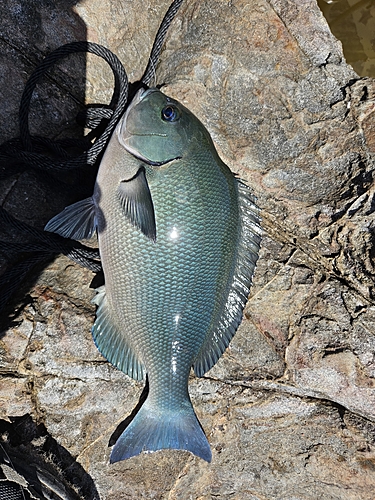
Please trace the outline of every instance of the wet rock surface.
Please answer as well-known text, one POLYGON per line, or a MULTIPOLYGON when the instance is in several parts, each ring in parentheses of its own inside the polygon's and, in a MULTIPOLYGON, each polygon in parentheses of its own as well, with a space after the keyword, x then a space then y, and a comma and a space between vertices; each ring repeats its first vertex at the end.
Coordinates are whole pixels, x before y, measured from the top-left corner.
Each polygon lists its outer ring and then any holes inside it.
MULTIPOLYGON (((156 76, 157 83, 166 83, 164 90, 190 108, 207 126, 224 161, 251 185, 261 208, 265 236, 251 294, 242 325, 221 361, 202 379, 190 378, 192 401, 212 447, 213 460, 210 465, 186 452, 164 451, 109 465, 109 439, 137 403, 143 387, 108 364, 95 348, 90 331, 94 316, 92 274, 62 256, 35 271, 2 314, 0 340, 0 419, 29 415, 91 475, 101 499, 286 499, 372 499, 375 482, 375 289, 375 189, 373 184, 375 84, 372 79, 359 78, 344 61, 340 44, 332 35, 314 0, 238 0, 230 2, 189 1, 183 4, 171 28, 156 76)), ((45 54, 67 41, 86 39, 106 45, 120 57, 133 81, 142 74, 157 29, 169 2, 145 3, 141 10, 138 2, 43 2, 37 7, 21 0, 15 3, 2 0, 0 92, 4 116, 0 125, 1 142, 16 135, 19 98, 28 75, 45 54)), ((83 133, 73 123, 83 101, 102 102, 111 98, 112 82, 109 70, 92 56, 86 59, 73 57, 58 66, 35 93, 30 121, 33 133, 51 137, 83 133)), ((41 229, 49 217, 71 202, 71 193, 48 189, 37 175, 26 171, 0 184, 0 204, 17 217, 41 229)))

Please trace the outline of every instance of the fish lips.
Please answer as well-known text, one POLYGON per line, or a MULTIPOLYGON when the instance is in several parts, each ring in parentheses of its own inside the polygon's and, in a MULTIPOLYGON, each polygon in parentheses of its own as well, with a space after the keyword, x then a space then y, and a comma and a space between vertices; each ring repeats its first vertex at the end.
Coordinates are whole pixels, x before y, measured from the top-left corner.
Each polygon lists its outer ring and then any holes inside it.
MULTIPOLYGON (((155 131, 136 132, 135 129, 141 117, 137 116, 138 112, 137 107, 145 97, 154 92, 161 92, 155 88, 149 89, 139 89, 132 100, 123 117, 116 129, 116 134, 119 142, 130 154, 148 164, 154 166, 161 166, 181 158, 181 155, 175 155, 171 154, 166 157, 159 157, 156 151, 161 150, 166 154, 166 148, 160 148, 160 139, 164 142, 169 140, 167 134, 154 132, 155 131), (150 156, 155 154, 155 158, 150 156), (150 151, 149 155, 146 151, 150 151)), ((140 126, 139 129, 146 129, 146 127, 140 126)))

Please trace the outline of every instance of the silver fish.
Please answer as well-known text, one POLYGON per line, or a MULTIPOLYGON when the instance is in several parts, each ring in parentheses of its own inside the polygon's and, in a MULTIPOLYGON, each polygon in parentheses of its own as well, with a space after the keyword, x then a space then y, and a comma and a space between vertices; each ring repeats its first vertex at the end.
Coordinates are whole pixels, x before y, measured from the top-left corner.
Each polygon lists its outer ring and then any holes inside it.
POLYGON ((138 92, 117 127, 108 145, 100 165, 93 197, 70 206, 50 221, 45 229, 73 239, 89 238, 97 229, 100 253, 105 277, 105 287, 100 288, 94 300, 98 307, 92 333, 99 351, 116 367, 137 380, 149 378, 149 395, 139 411, 119 438, 112 451, 111 462, 123 460, 145 451, 164 449, 185 449, 207 461, 212 460, 210 447, 192 406, 188 391, 188 379, 191 367, 200 378, 216 363, 227 347, 241 321, 258 255, 261 235, 258 212, 247 186, 236 178, 219 157, 207 130, 193 114, 177 101, 152 88, 138 92))

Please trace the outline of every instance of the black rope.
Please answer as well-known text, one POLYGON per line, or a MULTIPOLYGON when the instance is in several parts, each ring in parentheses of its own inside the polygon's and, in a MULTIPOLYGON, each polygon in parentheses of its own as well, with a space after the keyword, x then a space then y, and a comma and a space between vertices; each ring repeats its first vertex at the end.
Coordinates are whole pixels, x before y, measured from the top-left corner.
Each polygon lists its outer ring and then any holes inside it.
POLYGON ((156 67, 158 63, 162 46, 163 46, 164 42, 168 29, 181 5, 183 0, 174 0, 164 17, 157 33, 151 52, 147 66, 145 71, 141 79, 144 84, 148 85, 155 74, 156 67))
MULTIPOLYGON (((140 81, 129 85, 126 71, 117 56, 103 46, 88 41, 68 43, 51 52, 34 71, 27 82, 20 103, 19 118, 20 138, 10 140, 0 146, 0 180, 19 171, 33 169, 45 173, 61 172, 97 165, 114 128, 137 90, 148 85, 155 71, 167 31, 183 0, 174 0, 163 19, 154 42, 146 69, 140 81), (31 99, 36 86, 40 80, 55 63, 64 58, 78 52, 88 52, 104 59, 112 70, 114 77, 114 91, 109 105, 88 105, 85 111, 85 125, 92 130, 82 139, 65 139, 53 141, 47 138, 31 136, 29 128, 29 111, 31 99)), ((8 261, 5 272, 0 277, 0 310, 28 273, 36 265, 60 252, 79 264, 95 272, 102 271, 98 249, 89 248, 76 241, 36 229, 12 217, 5 209, 0 207, 0 222, 2 231, 8 229, 25 238, 22 244, 11 240, 0 241, 0 251, 8 261)))
POLYGON ((94 163, 105 146, 119 118, 124 111, 127 103, 128 91, 128 80, 127 75, 123 66, 119 59, 109 50, 97 44, 90 42, 72 42, 57 49, 48 55, 32 74, 27 83, 21 99, 19 118, 19 122, 21 139, 25 152, 22 152, 21 158, 27 160, 30 165, 38 168, 59 170, 63 170, 94 163), (115 80, 115 88, 109 108, 106 111, 106 119, 110 116, 109 121, 104 131, 91 147, 81 155, 61 162, 51 161, 40 155, 32 153, 33 149, 33 142, 29 130, 28 120, 31 97, 38 82, 45 73, 59 60, 77 52, 90 52, 104 59, 109 65, 113 72, 115 80))
POLYGON ((0 241, 0 249, 4 254, 14 252, 22 253, 35 252, 47 252, 53 254, 61 253, 67 256, 81 265, 95 272, 101 271, 99 252, 97 248, 91 248, 84 245, 77 241, 62 237, 56 234, 43 231, 35 228, 15 218, 7 212, 4 208, 0 207, 0 225, 6 225, 9 230, 15 229, 19 236, 27 237, 27 244, 14 242, 4 242, 0 241))
POLYGON ((105 147, 118 120, 124 111, 128 100, 128 81, 126 72, 121 62, 111 51, 100 45, 89 42, 73 42, 60 47, 48 55, 34 71, 27 82, 21 99, 19 115, 20 138, 9 141, 0 146, 0 165, 5 165, 0 171, 0 179, 12 174, 16 171, 31 168, 45 172, 54 171, 65 171, 84 167, 94 164, 105 147), (110 104, 98 107, 92 106, 87 108, 88 122, 84 124, 95 128, 83 139, 67 139, 56 141, 40 137, 31 137, 29 130, 29 111, 31 99, 37 83, 56 62, 76 52, 90 52, 102 58, 108 63, 112 70, 115 82, 113 95, 110 104), (67 151, 67 147, 79 150, 78 156, 73 156, 67 151))
POLYGON ((54 256, 54 254, 46 252, 40 252, 34 254, 18 263, 13 263, 11 268, 4 273, 0 278, 0 286, 2 291, 0 298, 0 311, 3 309, 8 300, 19 288, 19 287, 26 276, 34 266, 54 256))
POLYGON ((42 262, 52 258, 57 254, 63 254, 73 261, 84 267, 96 273, 102 270, 99 253, 98 249, 88 247, 78 242, 60 236, 56 234, 44 232, 30 226, 12 217, 7 211, 0 207, 0 223, 7 223, 9 229, 17 229, 18 235, 28 237, 28 241, 21 243, 10 241, 0 241, 0 253, 7 257, 9 262, 4 273, 0 277, 0 312, 9 298, 19 287, 25 277, 34 266, 42 262))

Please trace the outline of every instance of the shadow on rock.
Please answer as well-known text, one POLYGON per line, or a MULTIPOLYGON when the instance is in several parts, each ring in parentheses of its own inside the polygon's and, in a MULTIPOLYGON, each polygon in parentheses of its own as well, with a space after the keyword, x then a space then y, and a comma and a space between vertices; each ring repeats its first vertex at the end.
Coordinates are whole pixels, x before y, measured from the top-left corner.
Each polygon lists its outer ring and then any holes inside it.
POLYGON ((121 435, 129 425, 132 421, 146 400, 149 392, 149 385, 148 378, 146 378, 146 383, 140 396, 139 400, 137 404, 129 416, 127 417, 120 423, 112 434, 110 438, 108 446, 114 446, 121 435))
POLYGON ((5 500, 43 499, 54 500, 99 500, 99 495, 91 477, 76 461, 67 450, 57 443, 49 434, 43 424, 37 425, 29 414, 21 417, 10 417, 11 423, 0 419, 0 499, 5 500))

